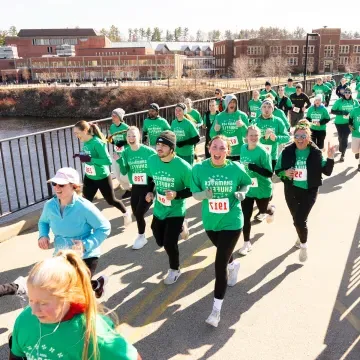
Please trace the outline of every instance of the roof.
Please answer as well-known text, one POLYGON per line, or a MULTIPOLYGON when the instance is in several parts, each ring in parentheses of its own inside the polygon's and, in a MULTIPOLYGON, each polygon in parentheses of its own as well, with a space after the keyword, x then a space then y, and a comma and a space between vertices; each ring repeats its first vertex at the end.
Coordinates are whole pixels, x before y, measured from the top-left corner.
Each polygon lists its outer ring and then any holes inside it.
POLYGON ((184 42, 165 42, 143 41, 137 42, 113 42, 111 47, 121 48, 134 47, 141 47, 150 48, 159 51, 165 47, 171 51, 184 51, 187 49, 192 49, 199 48, 205 52, 209 47, 213 51, 213 42, 190 42, 192 41, 184 42))
POLYGON ((71 36, 79 37, 86 36, 97 36, 97 34, 94 29, 88 28, 74 28, 72 29, 66 28, 64 29, 21 29, 18 34, 18 37, 35 37, 46 36, 50 37, 55 36, 62 36, 66 37, 71 36))

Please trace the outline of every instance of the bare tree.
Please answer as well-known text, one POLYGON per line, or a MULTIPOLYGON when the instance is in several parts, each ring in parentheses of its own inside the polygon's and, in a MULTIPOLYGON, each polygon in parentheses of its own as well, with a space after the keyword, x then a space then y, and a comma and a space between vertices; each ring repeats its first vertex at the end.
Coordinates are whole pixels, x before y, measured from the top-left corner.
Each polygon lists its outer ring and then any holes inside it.
POLYGON ((351 54, 349 58, 349 61, 347 65, 346 66, 346 71, 349 72, 355 72, 359 70, 360 68, 360 63, 357 62, 357 55, 353 54, 351 54))
POLYGON ((286 77, 291 70, 291 66, 288 63, 286 58, 279 55, 279 56, 274 57, 270 57, 263 63, 262 68, 263 75, 271 78, 272 82, 278 85, 280 84, 281 78, 286 77))
POLYGON ((193 65, 189 66, 188 73, 189 71, 190 79, 191 77, 194 81, 195 89, 197 88, 197 85, 200 79, 202 79, 204 76, 204 70, 201 70, 198 64, 194 63, 193 65))
POLYGON ((79 78, 79 74, 77 70, 78 69, 73 68, 69 68, 68 71, 69 76, 69 80, 72 80, 73 82, 77 82, 75 81, 79 78))
POLYGON ((255 77, 256 71, 256 67, 258 66, 251 64, 249 64, 249 59, 243 56, 238 58, 234 59, 232 66, 232 71, 234 75, 234 77, 239 78, 245 81, 246 88, 251 91, 251 82, 254 77, 255 77))
POLYGON ((172 62, 170 57, 166 57, 164 66, 161 67, 161 71, 164 76, 167 80, 168 86, 169 89, 170 87, 170 79, 175 77, 175 67, 173 63, 172 62))
POLYGON ((22 71, 22 77, 27 83, 28 85, 28 82, 31 76, 30 72, 28 68, 24 68, 22 71))

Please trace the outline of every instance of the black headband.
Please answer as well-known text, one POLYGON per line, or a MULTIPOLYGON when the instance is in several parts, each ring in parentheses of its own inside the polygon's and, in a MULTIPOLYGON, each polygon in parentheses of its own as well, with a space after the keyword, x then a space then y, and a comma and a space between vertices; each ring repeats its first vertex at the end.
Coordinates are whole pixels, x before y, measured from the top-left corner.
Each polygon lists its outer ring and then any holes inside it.
POLYGON ((174 143, 176 142, 174 142, 169 139, 162 136, 159 136, 156 141, 156 143, 160 143, 164 144, 168 146, 172 149, 174 149, 176 144, 174 143))

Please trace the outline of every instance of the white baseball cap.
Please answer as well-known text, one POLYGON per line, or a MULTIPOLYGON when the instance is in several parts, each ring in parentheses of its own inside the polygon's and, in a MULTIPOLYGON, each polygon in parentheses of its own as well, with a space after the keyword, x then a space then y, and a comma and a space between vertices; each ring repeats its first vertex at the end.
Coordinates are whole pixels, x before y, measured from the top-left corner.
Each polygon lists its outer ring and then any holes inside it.
POLYGON ((80 177, 78 173, 75 169, 69 167, 65 167, 58 170, 53 178, 50 179, 46 182, 53 182, 60 185, 65 185, 71 183, 71 184, 80 185, 80 177))
POLYGON ((323 98, 321 94, 317 94, 314 98, 314 100, 321 100, 322 102, 323 98))

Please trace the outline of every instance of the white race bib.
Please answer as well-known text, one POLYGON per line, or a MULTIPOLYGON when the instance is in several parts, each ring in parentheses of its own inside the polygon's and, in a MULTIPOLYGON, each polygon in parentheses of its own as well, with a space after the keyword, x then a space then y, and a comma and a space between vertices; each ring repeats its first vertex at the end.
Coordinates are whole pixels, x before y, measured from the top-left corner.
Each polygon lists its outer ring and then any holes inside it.
POLYGON ((293 180, 298 181, 307 181, 307 169, 295 169, 294 173, 294 177, 293 180))
POLYGON ((316 119, 313 119, 312 121, 315 126, 319 126, 320 124, 320 120, 316 119))
POLYGON ((228 213, 229 211, 229 199, 227 198, 223 199, 212 199, 208 200, 209 206, 209 212, 212 213, 219 213, 217 214, 224 213, 228 213))
POLYGON ((271 154, 272 150, 272 145, 263 144, 263 145, 265 149, 268 154, 271 154))
POLYGON ((140 185, 146 185, 147 183, 147 177, 146 173, 134 173, 136 174, 132 174, 132 180, 133 184, 140 185))
POLYGON ((85 172, 87 175, 96 176, 96 171, 94 166, 93 165, 89 165, 85 163, 85 172))
POLYGON ((238 138, 236 136, 234 137, 230 137, 228 138, 230 142, 231 146, 235 146, 239 144, 238 138))
POLYGON ((162 195, 157 193, 157 199, 162 205, 167 206, 171 206, 171 200, 166 199, 166 196, 162 195))
POLYGON ((124 148, 125 147, 121 147, 115 146, 114 148, 115 152, 122 152, 124 148))
POLYGON ((294 107, 293 110, 294 112, 299 113, 300 112, 300 108, 296 107, 294 107))
POLYGON ((256 116, 256 112, 251 112, 251 114, 250 114, 252 118, 255 118, 256 116))
POLYGON ((258 179, 256 178, 251 178, 252 182, 251 186, 249 187, 257 188, 258 186, 258 179))

